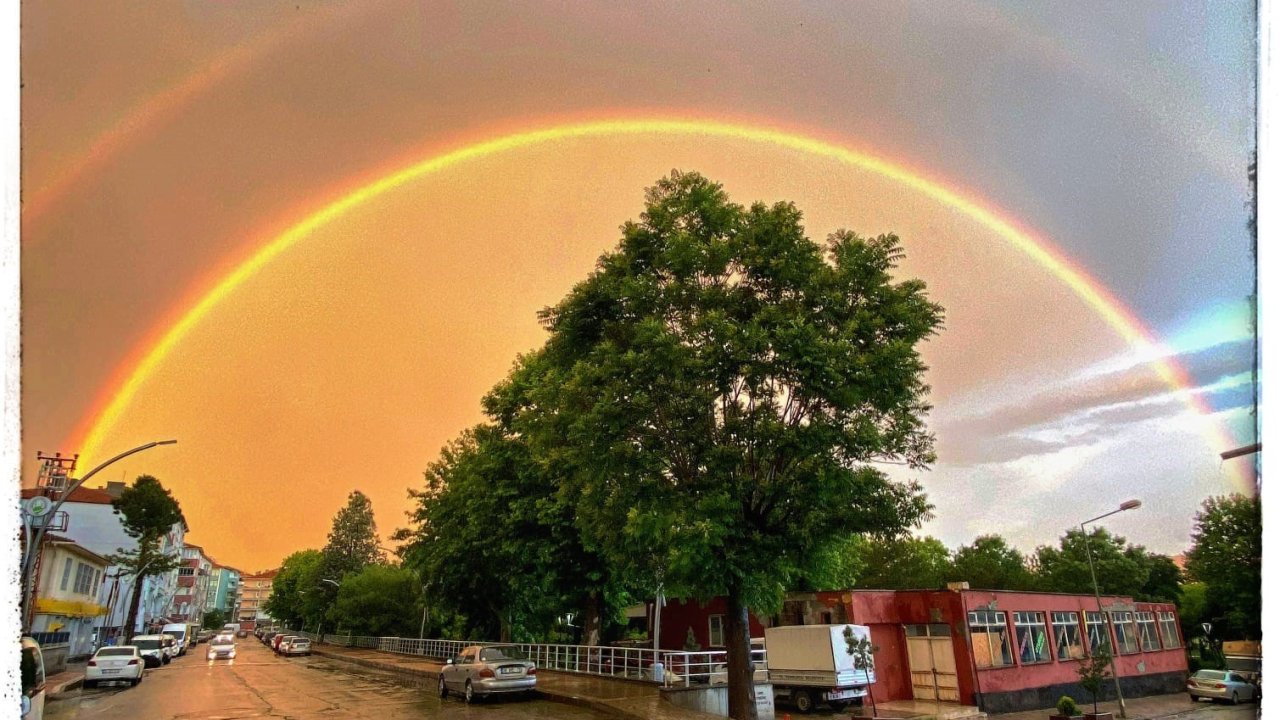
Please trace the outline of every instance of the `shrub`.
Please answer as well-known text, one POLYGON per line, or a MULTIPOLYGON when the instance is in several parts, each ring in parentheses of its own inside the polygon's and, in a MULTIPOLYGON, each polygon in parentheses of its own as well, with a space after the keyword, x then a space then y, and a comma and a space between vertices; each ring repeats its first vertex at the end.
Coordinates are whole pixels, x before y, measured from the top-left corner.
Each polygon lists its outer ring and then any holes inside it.
POLYGON ((1079 709, 1074 699, 1069 696, 1064 695, 1058 700, 1056 707, 1060 715, 1067 716, 1075 716, 1080 715, 1079 709))

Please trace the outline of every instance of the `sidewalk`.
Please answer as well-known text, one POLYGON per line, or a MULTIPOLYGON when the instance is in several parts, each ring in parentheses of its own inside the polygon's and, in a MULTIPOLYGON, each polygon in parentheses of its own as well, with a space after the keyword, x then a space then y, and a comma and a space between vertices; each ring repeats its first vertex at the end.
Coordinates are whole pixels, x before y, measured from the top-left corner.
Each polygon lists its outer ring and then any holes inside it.
MULTIPOLYGON (((537 691, 549 700, 584 706, 612 715, 640 720, 724 720, 716 716, 680 708, 663 699, 658 687, 647 683, 599 678, 539 669, 537 691)), ((417 656, 400 655, 367 649, 338 647, 326 645, 313 645, 312 654, 348 662, 390 673, 412 686, 435 689, 441 666, 440 662, 417 656)))
MULTIPOLYGON (((1128 720, 1152 720, 1162 718, 1171 718, 1211 707, 1205 703, 1193 703, 1185 692, 1171 694, 1125 699, 1128 720)), ((992 715, 992 720, 1047 720, 1048 715, 1057 711, 1050 708, 992 715)), ((1119 716, 1119 705, 1114 701, 1100 701, 1097 708, 1101 712, 1112 712, 1117 720, 1119 716)), ((1082 712, 1092 712, 1093 706, 1092 702, 1080 702, 1079 706, 1082 712)))
POLYGON ((46 696, 51 697, 81 687, 85 673, 86 661, 68 663, 63 671, 46 677, 46 696))

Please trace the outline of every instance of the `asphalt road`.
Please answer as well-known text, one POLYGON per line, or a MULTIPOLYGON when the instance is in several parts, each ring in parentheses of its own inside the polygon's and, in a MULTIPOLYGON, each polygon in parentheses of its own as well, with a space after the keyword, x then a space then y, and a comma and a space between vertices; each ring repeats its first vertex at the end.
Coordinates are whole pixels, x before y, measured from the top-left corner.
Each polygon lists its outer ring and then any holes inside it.
POLYGON ((242 718, 338 719, 401 720, 428 718, 460 718, 502 720, 537 718, 601 719, 607 717, 588 709, 536 699, 494 699, 469 707, 453 696, 443 701, 432 691, 407 688, 393 684, 379 674, 318 657, 279 658, 251 636, 237 641, 238 656, 233 660, 205 661, 205 645, 168 665, 148 670, 138 687, 116 684, 73 691, 46 704, 45 717, 51 720, 82 718, 98 720, 230 720, 242 718))

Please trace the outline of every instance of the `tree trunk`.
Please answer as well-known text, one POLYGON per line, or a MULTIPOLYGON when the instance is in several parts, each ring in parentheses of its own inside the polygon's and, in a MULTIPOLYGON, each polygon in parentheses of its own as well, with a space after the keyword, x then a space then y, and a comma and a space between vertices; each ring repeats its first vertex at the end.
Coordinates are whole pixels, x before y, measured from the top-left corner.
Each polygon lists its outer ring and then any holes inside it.
POLYGON ((511 623, 507 613, 499 611, 498 616, 500 628, 499 629, 499 641, 503 643, 507 643, 511 642, 511 623))
POLYGON ((603 601, 602 594, 597 590, 591 590, 586 599, 583 623, 583 645, 594 646, 601 644, 602 626, 602 609, 603 601))
POLYGON ((750 631, 747 609, 741 597, 740 588, 735 585, 730 587, 726 602, 725 642, 727 651, 728 713, 733 720, 757 720, 754 686, 754 669, 751 662, 750 631))
POLYGON ((131 592, 131 599, 125 627, 123 628, 124 644, 128 644, 132 640, 137 617, 137 613, 140 602, 144 577, 137 576, 131 592))

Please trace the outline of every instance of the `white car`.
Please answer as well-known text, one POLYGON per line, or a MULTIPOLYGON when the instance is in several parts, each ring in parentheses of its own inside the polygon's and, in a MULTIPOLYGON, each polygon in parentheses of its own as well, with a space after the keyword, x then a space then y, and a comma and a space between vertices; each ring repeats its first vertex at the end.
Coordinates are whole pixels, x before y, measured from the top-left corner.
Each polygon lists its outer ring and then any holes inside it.
POLYGON ((233 637, 229 635, 218 635, 207 644, 207 659, 211 661, 218 659, 234 659, 236 655, 236 647, 233 637))
POLYGON ((311 644, 309 639, 302 637, 296 637, 282 644, 281 651, 283 655, 289 656, 294 655, 305 655, 309 656, 311 653, 311 644))
POLYGON ((160 635, 138 635, 131 640, 131 644, 137 648, 144 661, 145 667, 158 667, 169 662, 171 658, 165 650, 166 636, 160 635))
POLYGON ((20 671, 22 684, 21 717, 25 720, 42 720, 46 694, 46 682, 45 669, 41 649, 38 643, 31 637, 22 637, 21 642, 21 660, 20 671))
POLYGON ((126 645, 124 646, 111 646, 100 648, 88 661, 85 672, 84 687, 89 688, 96 687, 99 683, 123 681, 135 686, 142 681, 144 672, 144 660, 136 646, 126 645))

